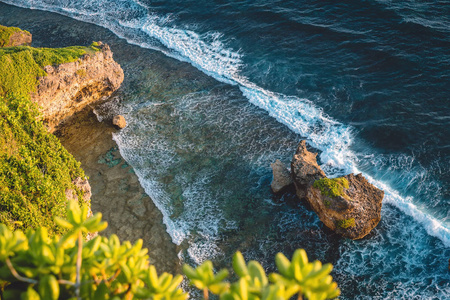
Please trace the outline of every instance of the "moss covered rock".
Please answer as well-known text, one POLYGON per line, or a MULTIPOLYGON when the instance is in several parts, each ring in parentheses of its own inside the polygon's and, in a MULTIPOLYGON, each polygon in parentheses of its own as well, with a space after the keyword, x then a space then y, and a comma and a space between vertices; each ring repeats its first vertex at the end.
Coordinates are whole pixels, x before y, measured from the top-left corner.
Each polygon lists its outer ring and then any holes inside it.
POLYGON ((379 223, 381 216, 381 209, 384 192, 372 185, 360 174, 356 175, 352 174, 336 178, 327 178, 323 172, 317 164, 316 155, 310 152, 306 149, 306 144, 303 140, 299 145, 292 163, 293 176, 297 194, 306 200, 318 215, 320 219, 328 228, 345 237, 353 239, 359 239, 365 236, 379 223))

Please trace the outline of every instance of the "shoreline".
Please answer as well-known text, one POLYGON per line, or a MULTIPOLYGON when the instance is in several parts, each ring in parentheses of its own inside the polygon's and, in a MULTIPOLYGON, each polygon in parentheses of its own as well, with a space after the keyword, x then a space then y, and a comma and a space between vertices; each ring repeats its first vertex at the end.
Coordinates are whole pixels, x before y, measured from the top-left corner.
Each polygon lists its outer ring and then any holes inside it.
POLYGON ((162 221, 162 215, 151 199, 142 188, 134 171, 121 156, 116 143, 112 138, 112 133, 118 131, 106 120, 99 123, 93 111, 93 107, 88 107, 75 114, 57 128, 55 134, 60 140, 63 146, 78 160, 89 179, 92 191, 91 208, 93 212, 101 212, 104 220, 108 222, 108 228, 101 233, 107 237, 114 233, 123 241, 128 240, 133 243, 141 237, 144 241, 143 246, 149 249, 150 263, 155 265, 159 272, 167 272, 178 273, 182 270, 177 255, 178 251, 177 247, 171 240, 162 221))

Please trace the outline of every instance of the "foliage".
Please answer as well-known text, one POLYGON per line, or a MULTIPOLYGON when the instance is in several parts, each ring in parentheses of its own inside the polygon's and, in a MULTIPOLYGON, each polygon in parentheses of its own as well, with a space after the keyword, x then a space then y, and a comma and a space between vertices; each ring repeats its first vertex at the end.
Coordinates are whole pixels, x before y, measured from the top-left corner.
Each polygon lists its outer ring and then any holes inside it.
POLYGON ((61 64, 75 61, 84 54, 91 54, 100 50, 93 44, 88 47, 75 46, 63 48, 36 48, 25 46, 0 48, 0 70, 2 70, 2 75, 0 78, 0 96, 11 94, 22 96, 29 96, 31 92, 34 92, 38 83, 37 79, 38 77, 47 75, 43 68, 44 66, 61 64))
POLYGON ((16 32, 20 32, 22 31, 26 33, 30 33, 27 31, 21 30, 20 28, 14 27, 8 27, 1 25, 0 26, 0 47, 3 47, 9 43, 10 39, 11 36, 16 32))
MULTIPOLYGON (((74 201, 69 201, 67 219, 56 218, 56 222, 68 230, 63 236, 50 238, 45 227, 29 231, 25 234, 19 230, 13 232, 1 223, 0 228, 0 279, 5 281, 2 298, 7 299, 149 299, 184 300, 189 296, 179 286, 184 278, 180 275, 174 276, 167 273, 158 275, 154 266, 149 264, 147 250, 142 248, 142 240, 137 241, 133 246, 129 241, 121 243, 115 234, 108 238, 98 236, 87 242, 83 241, 82 234, 104 230, 108 224, 102 221, 100 212, 90 218, 86 218, 87 209, 84 205, 81 209, 74 201)), ((279 252, 276 257, 276 263, 279 273, 271 273, 268 278, 260 263, 251 260, 247 265, 240 251, 234 255, 232 266, 238 278, 233 284, 224 280, 230 273, 225 269, 214 274, 213 264, 208 260, 195 269, 187 265, 183 267, 184 272, 191 284, 203 291, 204 299, 209 299, 209 292, 218 295, 221 300, 286 300, 296 295, 299 300, 304 296, 310 299, 328 299, 338 297, 340 291, 330 275, 332 268, 330 264, 322 265, 319 261, 309 262, 304 250, 300 249, 295 252, 291 261, 279 252)))
MULTIPOLYGON (((66 188, 77 191, 71 180, 80 177, 85 177, 79 163, 66 150, 55 136, 47 132, 42 122, 37 119, 39 115, 35 104, 23 97, 0 98, 0 222, 5 224, 10 228, 36 228, 40 226, 50 227, 50 234, 61 232, 62 228, 58 227, 53 220, 54 216, 64 216, 67 201, 65 195, 66 188)), ((82 197, 81 192, 78 191, 80 202, 82 197)))
POLYGON ((351 219, 340 220, 337 222, 337 226, 342 228, 345 229, 349 228, 350 227, 355 227, 355 219, 353 218, 349 218, 351 219))
MULTIPOLYGON (((0 79, 0 222, 5 224, 10 228, 16 228, 25 229, 30 227, 47 226, 51 235, 55 233, 61 233, 63 229, 57 226, 53 220, 53 216, 63 216, 65 212, 66 201, 65 194, 66 189, 71 189, 77 192, 78 196, 81 202, 82 193, 71 183, 77 177, 84 177, 84 173, 81 169, 79 164, 62 146, 56 137, 48 133, 39 118, 37 107, 30 101, 30 93, 35 91, 38 83, 37 77, 47 75, 42 67, 46 66, 76 61, 80 56, 98 51, 94 43, 88 47, 47 48, 17 47, 0 48, 0 69, 2 73, 0 79)), ((2 35, 13 32, 20 31, 20 29, 0 26, 0 31, 2 35)))
POLYGON ((322 195, 324 195, 330 197, 336 197, 341 196, 347 198, 345 193, 343 189, 345 188, 349 188, 349 183, 347 179, 343 177, 338 177, 340 178, 335 178, 331 179, 327 178, 323 178, 315 181, 313 185, 313 187, 319 189, 322 195))

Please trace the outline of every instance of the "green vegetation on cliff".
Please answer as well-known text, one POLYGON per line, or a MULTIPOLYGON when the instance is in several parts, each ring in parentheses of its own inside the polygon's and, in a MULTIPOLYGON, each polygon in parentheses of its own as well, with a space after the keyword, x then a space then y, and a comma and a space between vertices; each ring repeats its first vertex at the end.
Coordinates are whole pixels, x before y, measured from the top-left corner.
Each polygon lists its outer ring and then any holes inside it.
MULTIPOLYGON (((72 182, 76 178, 85 176, 79 164, 54 135, 48 133, 40 119, 38 109, 30 99, 30 94, 35 91, 38 84, 37 77, 47 75, 43 67, 49 65, 55 65, 75 61, 83 55, 99 51, 95 43, 88 47, 79 46, 53 49, 49 48, 36 48, 25 46, 0 48, 0 211, 0 222, 5 224, 12 229, 36 228, 40 226, 47 226, 51 234, 60 233, 65 231, 54 223, 54 216, 64 216, 67 200, 64 192, 69 188, 77 193, 81 204, 83 193, 77 189, 72 182)), ((2 26, 0 31, 3 38, 12 33, 21 30, 17 28, 9 28, 2 26)))
POLYGON ((343 177, 338 177, 340 178, 335 178, 331 179, 327 178, 323 178, 315 181, 313 185, 313 187, 319 189, 322 195, 324 195, 330 197, 336 197, 341 196, 345 198, 347 198, 345 194, 343 189, 345 188, 349 188, 349 183, 347 179, 343 177))
POLYGON ((2 97, 0 103, 0 222, 5 224, 10 228, 18 228, 23 229, 44 226, 48 227, 52 233, 60 233, 60 228, 56 226, 53 220, 55 216, 64 216, 67 201, 65 195, 66 188, 77 191, 81 202, 81 192, 76 190, 71 181, 77 177, 84 177, 84 173, 79 164, 66 150, 55 136, 47 132, 43 124, 38 118, 37 106, 25 97, 2 97))
MULTIPOLYGON (((1 25, 0 26, 0 47, 3 47, 9 43, 10 39, 10 38, 15 32, 19 32, 24 31, 16 27, 8 27, 1 25)), ((25 32, 30 33, 26 31, 25 31, 25 32)))
POLYGON ((0 70, 2 70, 0 78, 0 96, 10 94, 29 97, 30 93, 35 91, 38 83, 37 77, 48 75, 42 68, 49 65, 56 65, 75 61, 83 55, 93 53, 100 50, 93 44, 88 47, 77 46, 62 48, 36 48, 25 46, 0 48, 0 70))

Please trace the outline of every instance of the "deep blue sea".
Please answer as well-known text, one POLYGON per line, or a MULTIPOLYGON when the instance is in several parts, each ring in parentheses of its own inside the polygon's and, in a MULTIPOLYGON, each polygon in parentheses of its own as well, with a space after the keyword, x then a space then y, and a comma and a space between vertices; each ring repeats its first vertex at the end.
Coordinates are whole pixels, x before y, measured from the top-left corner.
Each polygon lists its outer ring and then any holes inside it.
MULTIPOLYGON (((196 264, 211 258, 217 265, 228 265, 233 252, 239 248, 248 259, 258 259, 271 271, 275 253, 281 251, 289 255, 297 248, 305 248, 311 258, 334 263, 333 275, 343 292, 342 299, 450 299, 450 273, 448 269, 450 254, 450 1, 393 1, 389 0, 295 1, 246 0, 234 1, 173 0, 167 1, 133 0, 0 0, 7 4, 53 12, 106 28, 129 43, 164 54, 170 58, 163 66, 188 82, 185 86, 152 81, 152 75, 135 87, 133 96, 126 96, 115 108, 127 117, 129 126, 114 136, 122 155, 134 168, 142 185, 161 211, 173 242, 180 246, 179 260, 196 264), (319 155, 320 164, 329 177, 362 172, 372 183, 385 191, 381 222, 369 236, 359 241, 340 239, 325 229, 315 214, 301 204, 292 201, 293 196, 274 197, 270 190, 271 172, 270 163, 279 158, 288 165, 300 139, 304 139, 319 155), (179 72, 174 60, 187 63, 189 69, 179 72), (188 74, 199 71, 204 75, 191 80, 188 74)), ((142 68, 134 70, 145 73, 146 61, 140 61, 142 68)))

